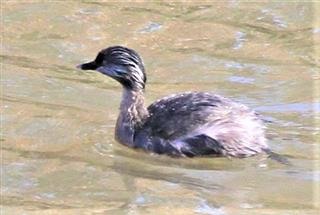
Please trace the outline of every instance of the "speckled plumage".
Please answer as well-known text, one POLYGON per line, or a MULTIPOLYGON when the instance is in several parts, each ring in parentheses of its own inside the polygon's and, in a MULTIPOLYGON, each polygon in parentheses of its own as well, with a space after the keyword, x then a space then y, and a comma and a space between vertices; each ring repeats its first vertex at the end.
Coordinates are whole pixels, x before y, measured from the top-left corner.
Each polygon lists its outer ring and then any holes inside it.
POLYGON ((222 156, 245 157, 254 155, 261 152, 269 150, 266 141, 264 133, 264 126, 261 120, 254 111, 239 103, 234 102, 227 98, 209 93, 195 92, 191 92, 173 95, 161 99, 155 102, 146 108, 143 95, 146 77, 142 60, 136 52, 130 49, 119 46, 115 46, 102 50, 98 55, 95 61, 81 65, 80 68, 85 70, 90 69, 96 70, 115 79, 121 83, 124 90, 115 132, 116 139, 121 143, 134 148, 139 148, 160 154, 167 154, 173 156, 222 156))

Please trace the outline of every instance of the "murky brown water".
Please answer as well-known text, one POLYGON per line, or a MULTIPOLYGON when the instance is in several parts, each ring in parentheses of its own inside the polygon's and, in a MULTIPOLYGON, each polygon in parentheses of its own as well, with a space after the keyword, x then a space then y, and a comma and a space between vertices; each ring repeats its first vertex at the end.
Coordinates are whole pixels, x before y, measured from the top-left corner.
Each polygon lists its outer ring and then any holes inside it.
POLYGON ((319 208, 320 165, 319 134, 319 95, 316 83, 319 79, 319 46, 320 42, 319 3, 242 3, 238 1, 230 1, 223 3, 126 3, 59 1, 8 1, 2 1, 1 100, 2 119, 1 156, 1 214, 234 214, 315 214, 319 208), (271 146, 274 151, 288 155, 294 166, 284 166, 262 156, 245 159, 206 158, 192 159, 174 159, 131 150, 113 141, 113 131, 118 112, 121 90, 116 82, 100 74, 76 70, 75 65, 92 59, 101 48, 116 44, 126 45, 137 50, 144 58, 148 74, 147 99, 149 103, 162 96, 177 92, 194 90, 215 92, 242 102, 259 111, 270 121, 268 131, 271 146))

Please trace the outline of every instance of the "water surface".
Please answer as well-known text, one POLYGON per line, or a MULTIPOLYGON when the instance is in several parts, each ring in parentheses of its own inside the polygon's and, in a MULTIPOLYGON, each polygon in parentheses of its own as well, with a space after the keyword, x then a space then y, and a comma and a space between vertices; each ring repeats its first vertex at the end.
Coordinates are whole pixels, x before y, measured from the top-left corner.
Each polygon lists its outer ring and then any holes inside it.
POLYGON ((235 1, 208 3, 129 3, 58 1, 47 2, 29 1, 2 1, 1 98, 2 122, 1 151, 1 210, 3 214, 217 214, 315 214, 319 208, 320 160, 319 139, 319 95, 316 83, 319 79, 319 54, 320 30, 316 3, 292 3, 276 2, 246 3, 235 1), (285 166, 262 156, 245 159, 208 158, 188 159, 175 159, 132 150, 114 142, 113 133, 121 96, 121 88, 116 82, 98 73, 75 70, 75 65, 93 59, 100 49, 116 44, 126 45, 136 50, 142 55, 147 69, 148 81, 146 97, 148 103, 168 94, 185 91, 210 91, 235 99, 259 111, 267 120, 269 144, 274 151, 288 156, 293 165, 285 166))

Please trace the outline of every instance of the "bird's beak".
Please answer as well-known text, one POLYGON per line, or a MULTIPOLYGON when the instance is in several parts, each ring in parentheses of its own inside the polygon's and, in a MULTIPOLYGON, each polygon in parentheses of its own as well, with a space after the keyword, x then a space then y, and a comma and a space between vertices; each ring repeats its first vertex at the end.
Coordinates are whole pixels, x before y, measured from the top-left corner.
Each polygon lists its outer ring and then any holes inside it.
POLYGON ((91 62, 90 62, 82 64, 76 66, 76 68, 84 70, 96 70, 98 67, 94 61, 93 61, 91 62))

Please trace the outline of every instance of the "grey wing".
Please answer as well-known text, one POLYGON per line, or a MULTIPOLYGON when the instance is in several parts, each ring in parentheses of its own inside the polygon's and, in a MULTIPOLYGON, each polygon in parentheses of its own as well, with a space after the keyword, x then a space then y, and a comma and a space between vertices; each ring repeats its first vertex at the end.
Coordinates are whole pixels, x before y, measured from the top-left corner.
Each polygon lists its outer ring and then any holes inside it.
POLYGON ((158 153, 177 154, 183 154, 191 157, 197 155, 207 155, 211 154, 220 155, 228 155, 238 157, 249 156, 260 152, 268 147, 265 140, 264 133, 264 127, 261 120, 254 112, 244 105, 232 101, 223 97, 206 93, 186 93, 165 98, 156 102, 148 107, 150 115, 141 128, 136 132, 137 144, 147 142, 146 147, 157 147, 152 150, 158 153))
POLYGON ((154 103, 148 107, 149 112, 150 116, 144 124, 143 129, 148 130, 151 136, 157 136, 169 140, 173 140, 179 138, 183 136, 192 133, 196 129, 205 124, 211 121, 217 107, 229 104, 225 98, 207 93, 185 93, 183 94, 176 95, 162 99, 154 103))

